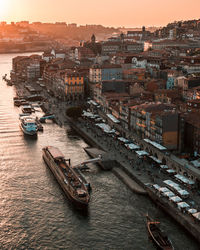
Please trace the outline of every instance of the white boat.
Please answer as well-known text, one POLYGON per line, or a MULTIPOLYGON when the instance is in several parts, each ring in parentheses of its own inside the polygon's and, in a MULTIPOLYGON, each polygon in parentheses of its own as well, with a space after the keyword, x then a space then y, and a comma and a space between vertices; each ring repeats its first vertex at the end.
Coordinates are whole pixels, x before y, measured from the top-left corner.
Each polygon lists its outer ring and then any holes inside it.
POLYGON ((36 119, 30 116, 20 116, 19 121, 20 119, 20 127, 25 135, 33 136, 37 136, 38 128, 37 124, 35 120, 36 119))

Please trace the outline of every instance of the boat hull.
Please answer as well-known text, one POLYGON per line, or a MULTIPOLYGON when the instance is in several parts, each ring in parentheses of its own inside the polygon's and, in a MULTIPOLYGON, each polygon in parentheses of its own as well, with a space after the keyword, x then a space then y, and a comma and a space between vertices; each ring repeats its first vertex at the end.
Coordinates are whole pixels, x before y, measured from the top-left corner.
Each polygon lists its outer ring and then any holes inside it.
POLYGON ((49 168, 65 194, 70 202, 77 208, 80 209, 87 209, 88 205, 88 202, 84 202, 76 198, 69 190, 69 189, 63 179, 63 177, 64 176, 60 175, 58 166, 57 165, 54 161, 53 159, 49 160, 46 155, 43 149, 43 159, 46 164, 49 168))
POLYGON ((164 235, 163 233, 155 223, 156 222, 150 221, 147 218, 147 227, 150 238, 154 241, 153 242, 157 248, 157 249, 164 250, 172 250, 174 249, 172 245, 170 240, 165 236, 164 235))
POLYGON ((37 131, 27 131, 20 123, 20 127, 24 134, 24 135, 32 137, 35 137, 33 138, 37 137, 37 131))

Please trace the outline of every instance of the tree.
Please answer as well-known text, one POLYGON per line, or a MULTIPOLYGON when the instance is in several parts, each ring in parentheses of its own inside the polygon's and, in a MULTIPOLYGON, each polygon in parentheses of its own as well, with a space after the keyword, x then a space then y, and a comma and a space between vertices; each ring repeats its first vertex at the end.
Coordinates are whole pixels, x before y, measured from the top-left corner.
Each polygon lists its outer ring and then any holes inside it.
POLYGON ((79 118, 81 116, 82 112, 83 111, 81 107, 77 106, 73 106, 75 107, 71 107, 66 110, 66 115, 72 118, 79 118))

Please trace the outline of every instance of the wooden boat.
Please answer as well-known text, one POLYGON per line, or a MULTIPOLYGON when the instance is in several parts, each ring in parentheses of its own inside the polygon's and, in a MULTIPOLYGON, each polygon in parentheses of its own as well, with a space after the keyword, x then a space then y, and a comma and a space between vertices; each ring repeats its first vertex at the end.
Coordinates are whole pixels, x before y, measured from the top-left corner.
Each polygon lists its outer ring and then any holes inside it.
POLYGON ((47 146, 42 149, 43 153, 43 158, 47 165, 50 169, 66 195, 71 202, 78 208, 87 208, 89 202, 90 196, 87 188, 85 184, 76 171, 71 167, 70 163, 71 162, 67 163, 63 155, 58 148, 51 146, 47 146))
POLYGON ((147 220, 147 228, 150 236, 158 249, 167 250, 172 250, 174 249, 171 242, 165 233, 161 231, 161 229, 159 227, 160 222, 152 220, 149 216, 146 216, 147 220))

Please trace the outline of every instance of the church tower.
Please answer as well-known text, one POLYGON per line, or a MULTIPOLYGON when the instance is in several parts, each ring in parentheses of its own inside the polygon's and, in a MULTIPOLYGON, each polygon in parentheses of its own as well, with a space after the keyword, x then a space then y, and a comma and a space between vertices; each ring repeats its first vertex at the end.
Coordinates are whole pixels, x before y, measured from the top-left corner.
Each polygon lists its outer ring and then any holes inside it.
POLYGON ((96 42, 96 38, 94 34, 93 34, 91 38, 91 42, 94 43, 96 42))

